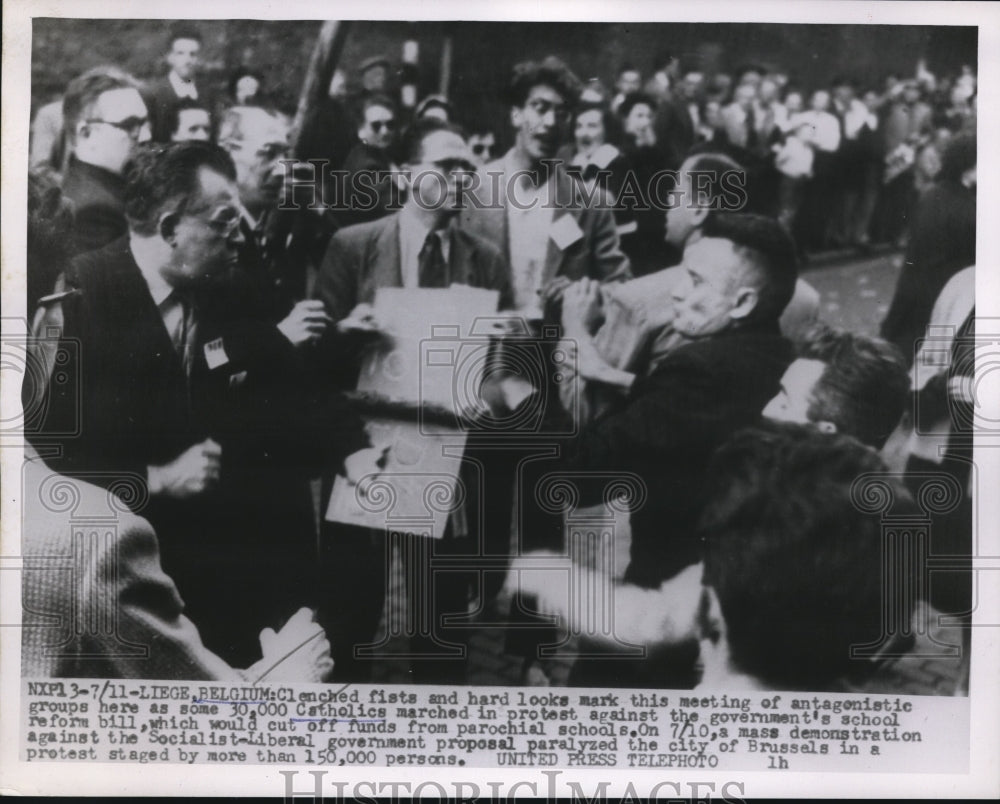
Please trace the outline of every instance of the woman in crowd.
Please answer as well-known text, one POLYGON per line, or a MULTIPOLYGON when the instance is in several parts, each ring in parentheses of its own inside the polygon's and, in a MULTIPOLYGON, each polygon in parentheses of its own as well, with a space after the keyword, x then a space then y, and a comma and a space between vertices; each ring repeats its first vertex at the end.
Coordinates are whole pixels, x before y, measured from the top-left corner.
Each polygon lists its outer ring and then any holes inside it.
POLYGON ((631 159, 615 144, 621 141, 621 127, 617 118, 604 105, 591 103, 581 106, 576 112, 574 124, 574 142, 566 146, 562 154, 567 171, 591 191, 597 188, 606 193, 608 202, 614 205, 616 226, 623 249, 633 262, 638 258, 637 226, 634 209, 618 201, 632 168, 631 159))

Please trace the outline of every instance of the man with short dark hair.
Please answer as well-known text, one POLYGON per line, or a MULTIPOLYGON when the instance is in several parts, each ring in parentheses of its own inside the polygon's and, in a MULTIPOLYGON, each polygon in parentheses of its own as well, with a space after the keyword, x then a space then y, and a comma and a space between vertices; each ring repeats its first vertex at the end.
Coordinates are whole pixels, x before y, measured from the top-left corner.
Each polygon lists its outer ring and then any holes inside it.
POLYGON ((180 100, 187 98, 200 102, 207 108, 211 108, 211 101, 196 80, 201 62, 202 36, 197 29, 187 24, 178 24, 171 29, 167 52, 165 59, 170 69, 167 75, 150 83, 143 94, 149 110, 153 140, 159 142, 169 142, 171 138, 170 123, 172 112, 180 100))
MULTIPOLYGON (((713 451, 738 429, 756 422, 765 403, 777 393, 779 380, 792 358, 791 346, 780 334, 778 318, 793 293, 796 277, 795 247, 789 236, 776 220, 740 213, 716 213, 707 220, 702 237, 684 251, 683 276, 673 289, 674 328, 689 341, 671 351, 647 377, 634 379, 627 396, 588 424, 571 443, 566 469, 575 473, 631 473, 642 479, 646 489, 645 504, 631 512, 632 543, 625 582, 652 589, 699 560, 699 544, 695 529, 708 461, 713 451)), ((567 289, 562 307, 565 336, 585 345, 589 339, 585 324, 597 298, 597 287, 582 282, 567 289)), ((577 662, 573 683, 582 684, 637 674, 628 684, 642 686, 651 665, 617 660, 611 655, 594 662, 577 662)), ((601 490, 580 481, 580 505, 601 504, 601 490)), ((672 657, 677 684, 689 683, 690 657, 672 657)), ((693 646, 679 647, 680 655, 693 646)))
POLYGON ((809 335, 799 349, 797 357, 782 376, 780 390, 763 411, 763 416, 776 420, 812 424, 824 432, 850 435, 877 450, 881 448, 899 423, 907 402, 910 382, 904 358, 896 347, 884 340, 821 326, 809 335))
MULTIPOLYGON (((578 507, 604 503, 600 477, 625 473, 639 478, 644 486, 643 503, 630 512, 631 550, 624 581, 642 589, 655 589, 699 560, 699 545, 695 530, 707 464, 712 452, 736 430, 758 421, 762 407, 777 392, 779 379, 791 360, 791 345, 781 336, 777 319, 793 293, 796 277, 795 246, 782 226, 772 219, 741 213, 716 212, 705 221, 701 237, 686 248, 679 275, 671 285, 672 325, 681 339, 645 377, 617 371, 615 380, 626 393, 611 401, 567 445, 568 456, 561 469, 573 476, 593 475, 594 481, 573 479, 578 491, 578 507)), ((575 663, 569 683, 582 686, 690 686, 694 680, 695 642, 683 638, 654 660, 637 661, 632 657, 607 653, 600 643, 586 637, 581 644, 582 657, 575 663)), ((578 370, 585 373, 589 364, 600 363, 588 326, 599 306, 599 289, 593 281, 571 285, 564 294, 562 318, 567 347, 576 344, 578 370)))
MULTIPOLYGON (((140 149, 126 173, 125 200, 130 235, 77 259, 70 277, 83 293, 65 302, 65 338, 78 340, 79 365, 66 367, 88 391, 81 401, 55 392, 51 399, 53 422, 77 421, 79 434, 61 440, 62 453, 52 468, 111 487, 123 476, 149 490, 132 501, 158 533, 166 572, 174 578, 209 648, 234 665, 247 665, 257 656, 257 630, 264 624, 278 625, 309 599, 315 547, 308 486, 300 483, 305 445, 316 441, 310 410, 297 392, 297 350, 272 323, 259 320, 232 283, 242 241, 240 207, 234 164, 225 150, 208 143, 188 142, 140 149)), ((324 434, 323 441, 342 457, 365 445, 354 427, 350 433, 324 434)), ((329 418, 351 428, 352 422, 339 413, 329 418)))
MULTIPOLYGON (((490 378, 497 381, 498 413, 507 423, 514 446, 504 451, 494 449, 484 470, 491 544, 509 544, 509 525, 517 494, 522 550, 544 544, 558 518, 540 506, 532 491, 538 480, 554 464, 565 430, 560 423, 557 372, 548 371, 554 363, 562 292, 574 281, 584 278, 611 284, 631 277, 629 261, 621 249, 611 203, 600 192, 589 196, 556 159, 581 92, 581 82, 561 59, 551 57, 517 64, 504 97, 515 133, 514 147, 480 171, 474 197, 466 198, 461 227, 493 243, 501 251, 509 267, 513 309, 527 324, 536 340, 525 348, 515 342, 490 378)), ((523 632, 533 641, 539 630, 533 626, 523 632)), ((488 602, 495 590, 486 590, 482 597, 488 602)))
MULTIPOLYGON (((939 640, 944 636, 934 608, 915 594, 920 588, 917 567, 903 550, 888 550, 882 514, 858 504, 865 494, 864 477, 873 475, 897 516, 913 513, 912 497, 898 481, 891 479, 877 453, 847 435, 821 433, 813 426, 782 422, 739 431, 717 450, 707 467, 701 517, 695 530, 702 543, 699 561, 654 589, 616 583, 608 604, 615 620, 614 638, 645 647, 648 657, 659 657, 680 644, 697 642, 702 672, 690 674, 690 683, 703 690, 764 689, 881 693, 915 692, 941 694, 961 691, 967 655, 942 656, 939 640), (955 679, 950 690, 925 681, 928 669, 933 677, 955 679)), ((556 554, 525 559, 515 565, 522 587, 538 593, 545 613, 559 615, 580 630, 587 612, 568 595, 568 587, 595 588, 600 582, 591 571, 556 554)), ((645 678, 645 687, 672 686, 671 665, 654 662, 645 678)))
POLYGON ((695 142, 697 130, 701 122, 699 107, 704 81, 704 74, 696 65, 690 65, 683 71, 680 83, 676 87, 672 87, 669 96, 657 107, 654 125, 658 144, 663 155, 663 168, 676 170, 686 158, 695 142))
POLYGON ((168 111, 166 124, 171 142, 196 141, 211 141, 213 131, 210 110, 198 101, 187 97, 179 100, 177 104, 168 111))
POLYGON ((610 110, 616 114, 621 104, 627 96, 633 93, 639 92, 642 86, 642 77, 640 72, 634 65, 629 62, 625 62, 620 67, 615 83, 615 88, 616 94, 612 99, 610 105, 610 110))
MULTIPOLYGON (((319 345, 324 377, 338 376, 351 388, 357 381, 359 340, 386 331, 391 322, 376 320, 373 307, 379 287, 446 288, 454 284, 497 290, 502 308, 510 305, 509 276, 499 250, 488 241, 453 224, 460 210, 462 180, 476 172, 468 146, 456 128, 430 117, 413 125, 403 143, 410 184, 406 202, 398 213, 338 231, 331 240, 317 279, 316 293, 336 327, 325 334, 319 345)), ((371 678, 372 663, 355 656, 356 646, 373 642, 384 605, 387 573, 386 532, 327 522, 320 527, 330 569, 338 578, 329 588, 327 620, 334 645, 338 681, 365 681, 371 678)), ((427 615, 431 634, 411 638, 412 680, 425 683, 459 683, 465 680, 465 661, 440 654, 439 639, 449 642, 462 641, 464 632, 442 627, 442 616, 467 613, 470 583, 467 572, 430 573, 431 553, 468 554, 479 547, 478 533, 458 534, 452 520, 441 541, 422 536, 408 536, 403 558, 407 583, 408 607, 412 614, 425 604, 433 607, 427 615)), ((380 471, 372 458, 371 474, 380 471)), ((478 517, 466 517, 474 528, 478 517)))
MULTIPOLYGON (((698 619, 703 667, 700 688, 841 691, 849 684, 863 682, 879 668, 874 660, 854 654, 855 647, 877 646, 885 640, 884 611, 902 601, 888 601, 886 560, 900 563, 896 592, 906 595, 908 575, 901 559, 886 552, 881 516, 858 505, 854 497, 857 480, 867 474, 885 474, 885 466, 875 453, 849 437, 816 435, 810 428, 787 425, 774 431, 752 430, 740 433, 718 452, 709 467, 705 509, 698 531, 704 543, 704 593, 698 619)), ((895 510, 913 505, 903 487, 893 484, 895 510)), ((895 648, 906 648, 904 639, 895 648)))
POLYGON ((99 248, 125 234, 127 230, 123 204, 124 185, 121 172, 138 144, 149 139, 150 133, 146 106, 132 77, 115 67, 100 67, 86 72, 69 83, 63 102, 64 129, 71 154, 64 175, 62 188, 65 196, 73 202, 76 216, 75 253, 79 254, 99 248))
POLYGON ((576 183, 555 160, 581 89, 580 82, 561 60, 550 56, 540 62, 518 63, 505 96, 516 133, 515 145, 500 159, 487 165, 477 189, 478 202, 466 201, 462 226, 494 243, 508 259, 511 270, 515 309, 524 312, 527 318, 542 319, 549 304, 557 302, 563 289, 573 280, 585 277, 612 282, 629 276, 629 263, 620 248, 612 209, 606 204, 585 201, 576 183))
POLYGON ((362 97, 358 113, 357 142, 351 149, 343 163, 343 191, 337 199, 334 216, 339 226, 344 226, 377 220, 397 210, 401 202, 403 190, 394 151, 399 132, 399 120, 395 103, 385 95, 374 94, 362 97))

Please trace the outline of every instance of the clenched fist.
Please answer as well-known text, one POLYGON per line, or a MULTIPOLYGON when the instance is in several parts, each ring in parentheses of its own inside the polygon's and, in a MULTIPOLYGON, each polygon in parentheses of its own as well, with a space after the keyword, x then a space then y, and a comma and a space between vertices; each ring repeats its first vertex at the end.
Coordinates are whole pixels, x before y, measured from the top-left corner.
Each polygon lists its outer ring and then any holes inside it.
POLYGON ((210 438, 191 447, 173 461, 165 465, 148 467, 148 481, 150 494, 183 499, 201 494, 215 486, 219 479, 222 453, 221 446, 210 438))
POLYGON ((316 300, 307 300, 298 302, 286 318, 277 325, 279 330, 295 347, 319 339, 326 330, 327 326, 333 323, 331 318, 327 315, 323 302, 316 300))

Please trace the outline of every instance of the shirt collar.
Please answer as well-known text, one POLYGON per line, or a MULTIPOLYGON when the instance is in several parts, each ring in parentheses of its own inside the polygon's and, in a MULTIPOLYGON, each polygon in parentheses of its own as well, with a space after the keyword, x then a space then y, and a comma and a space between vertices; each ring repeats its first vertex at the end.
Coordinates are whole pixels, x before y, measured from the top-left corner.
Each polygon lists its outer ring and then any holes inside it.
MULTIPOLYGON (((410 205, 404 205, 400 211, 398 218, 401 241, 414 244, 418 254, 432 229, 414 213, 410 205)), ((451 221, 447 225, 438 231, 443 257, 447 261, 450 250, 450 241, 451 221)))
POLYGON ((188 97, 197 101, 198 97, 197 88, 193 80, 184 82, 172 69, 168 75, 168 79, 177 96, 180 98, 188 97))
POLYGON ((620 153, 616 147, 608 143, 605 143, 598 147, 589 157, 585 157, 578 153, 573 159, 572 164, 582 167, 592 164, 601 170, 605 169, 620 153))
POLYGON ((131 237, 129 241, 129 249, 148 287, 154 303, 159 307, 173 293, 173 287, 160 275, 158 261, 153 250, 147 242, 140 238, 131 237))

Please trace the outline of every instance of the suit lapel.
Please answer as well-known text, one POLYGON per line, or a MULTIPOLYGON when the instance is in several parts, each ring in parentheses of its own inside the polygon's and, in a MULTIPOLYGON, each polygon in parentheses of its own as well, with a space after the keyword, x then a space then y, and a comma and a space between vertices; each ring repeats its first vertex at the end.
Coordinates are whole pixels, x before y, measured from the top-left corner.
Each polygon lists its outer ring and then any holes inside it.
POLYGON ((465 240, 461 237, 458 229, 452 223, 443 233, 450 238, 450 244, 447 271, 448 285, 456 283, 462 284, 477 285, 471 278, 474 268, 471 262, 472 253, 468 250, 465 240))
POLYGON ((373 274, 375 278, 375 290, 379 287, 402 287, 401 257, 399 245, 399 227, 398 213, 386 217, 375 239, 373 254, 373 274))
POLYGON ((507 182, 503 158, 489 163, 481 174, 481 182, 477 195, 479 202, 479 208, 466 210, 463 219, 471 224, 472 230, 497 246, 501 251, 506 261, 510 260, 506 202, 507 182))

